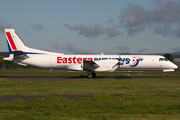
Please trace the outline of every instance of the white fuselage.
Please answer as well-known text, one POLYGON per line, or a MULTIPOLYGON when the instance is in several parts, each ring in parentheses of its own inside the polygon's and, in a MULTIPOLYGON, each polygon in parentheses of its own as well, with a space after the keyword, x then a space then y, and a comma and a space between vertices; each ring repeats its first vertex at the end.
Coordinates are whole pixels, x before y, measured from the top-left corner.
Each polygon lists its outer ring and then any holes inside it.
MULTIPOLYGON (((29 58, 27 59, 15 61, 15 62, 19 63, 33 66, 43 68, 64 68, 74 70, 83 70, 82 68, 83 62, 86 58, 86 60, 91 60, 101 65, 101 63, 100 63, 101 61, 103 65, 101 66, 107 67, 102 69, 98 68, 93 71, 111 71, 112 66, 116 64, 117 63, 119 59, 119 55, 75 55, 47 54, 35 54, 33 55, 29 55, 29 58), (108 62, 106 65, 106 61, 113 61, 109 64, 108 62)), ((121 69, 131 70, 144 69, 144 70, 148 69, 167 70, 176 69, 177 67, 176 65, 166 59, 162 56, 158 55, 121 55, 120 58, 121 63, 120 68, 121 69)))

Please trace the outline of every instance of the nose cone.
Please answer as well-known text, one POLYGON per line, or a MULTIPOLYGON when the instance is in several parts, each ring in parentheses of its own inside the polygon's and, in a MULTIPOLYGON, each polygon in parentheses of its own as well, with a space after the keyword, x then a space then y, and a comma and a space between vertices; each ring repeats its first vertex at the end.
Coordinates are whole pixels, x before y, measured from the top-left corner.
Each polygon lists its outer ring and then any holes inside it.
POLYGON ((171 63, 171 68, 173 69, 177 69, 179 67, 173 63, 171 63))
POLYGON ((176 64, 174 69, 177 69, 178 67, 176 64))
POLYGON ((169 62, 169 64, 168 64, 166 69, 163 70, 163 72, 171 72, 178 68, 178 66, 173 63, 169 62))

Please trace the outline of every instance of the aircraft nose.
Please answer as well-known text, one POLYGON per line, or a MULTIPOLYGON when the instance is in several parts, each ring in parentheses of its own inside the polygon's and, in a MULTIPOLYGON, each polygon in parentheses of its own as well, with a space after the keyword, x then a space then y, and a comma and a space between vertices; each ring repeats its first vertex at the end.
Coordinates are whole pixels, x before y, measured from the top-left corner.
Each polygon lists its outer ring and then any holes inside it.
POLYGON ((173 63, 172 63, 171 67, 174 69, 177 69, 179 67, 173 63))

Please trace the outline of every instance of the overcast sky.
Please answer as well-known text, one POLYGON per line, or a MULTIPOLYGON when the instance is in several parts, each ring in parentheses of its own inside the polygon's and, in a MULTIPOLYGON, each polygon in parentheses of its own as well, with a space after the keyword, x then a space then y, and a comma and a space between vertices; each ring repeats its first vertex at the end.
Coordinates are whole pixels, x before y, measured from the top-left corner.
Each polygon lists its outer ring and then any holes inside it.
POLYGON ((0 5, 0 51, 8 51, 4 30, 6 28, 10 28, 15 29, 18 34, 28 47, 37 48, 50 51, 58 52, 66 54, 99 54, 102 52, 105 54, 117 54, 118 51, 123 53, 128 52, 136 54, 141 53, 145 54, 152 53, 168 53, 180 51, 180 0, 1 0, 0 5))

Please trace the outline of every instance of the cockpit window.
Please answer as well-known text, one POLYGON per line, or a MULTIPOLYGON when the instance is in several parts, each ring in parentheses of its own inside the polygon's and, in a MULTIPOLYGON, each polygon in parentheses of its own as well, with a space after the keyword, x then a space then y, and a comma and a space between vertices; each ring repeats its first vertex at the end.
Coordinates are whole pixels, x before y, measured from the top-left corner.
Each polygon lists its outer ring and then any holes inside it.
POLYGON ((166 61, 168 61, 168 59, 166 58, 163 59, 166 61))
POLYGON ((159 61, 168 61, 168 59, 166 58, 159 58, 159 61))

